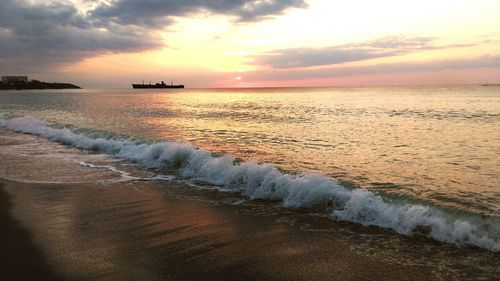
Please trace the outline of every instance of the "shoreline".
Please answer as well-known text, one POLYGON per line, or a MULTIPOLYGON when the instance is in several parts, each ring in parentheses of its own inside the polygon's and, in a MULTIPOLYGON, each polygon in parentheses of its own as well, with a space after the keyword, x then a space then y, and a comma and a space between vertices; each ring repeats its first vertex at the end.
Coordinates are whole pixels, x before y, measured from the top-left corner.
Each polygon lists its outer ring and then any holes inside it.
POLYGON ((8 83, 4 83, 0 82, 0 90, 35 90, 56 89, 83 89, 76 85, 70 83, 50 82, 43 82, 35 80, 26 82, 8 83))
MULTIPOLYGON (((10 201, 0 201, 1 208, 20 224, 12 233, 27 247, 18 249, 22 267, 27 257, 36 257, 31 260, 49 280, 57 280, 58 275, 74 280, 325 280, 430 280, 493 279, 499 269, 485 271, 485 265, 494 266, 500 255, 469 247, 460 248, 426 239, 397 235, 388 230, 332 221, 322 217, 300 216, 300 212, 273 208, 269 205, 254 202, 244 205, 231 204, 237 200, 230 194, 198 190, 174 181, 121 181, 120 174, 80 165, 81 159, 99 164, 110 159, 71 148, 31 135, 20 134, 0 129, 0 178, 8 179, 1 188, 10 196, 10 201)), ((9 236, 2 232, 1 241, 10 241, 9 236)), ((14 276, 21 267, 12 267, 14 276)), ((9 256, 2 256, 1 263, 9 256)), ((39 280, 40 276, 28 276, 39 280)))

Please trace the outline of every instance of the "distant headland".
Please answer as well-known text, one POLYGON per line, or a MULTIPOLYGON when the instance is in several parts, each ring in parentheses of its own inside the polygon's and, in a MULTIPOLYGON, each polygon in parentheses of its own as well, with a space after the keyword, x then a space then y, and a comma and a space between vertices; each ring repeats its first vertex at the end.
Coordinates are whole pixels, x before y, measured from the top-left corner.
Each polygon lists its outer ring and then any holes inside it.
POLYGON ((27 76, 2 76, 0 83, 0 90, 16 90, 39 89, 81 89, 81 87, 68 83, 52 83, 44 82, 36 80, 29 80, 27 76))

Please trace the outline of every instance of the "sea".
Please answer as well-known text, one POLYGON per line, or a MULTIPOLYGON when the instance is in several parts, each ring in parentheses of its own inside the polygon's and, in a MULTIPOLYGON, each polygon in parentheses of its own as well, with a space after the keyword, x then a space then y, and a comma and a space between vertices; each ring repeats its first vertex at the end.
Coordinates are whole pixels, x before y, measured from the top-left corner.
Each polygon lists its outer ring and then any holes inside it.
POLYGON ((140 89, 101 89, 0 91, 0 127, 37 136, 93 154, 104 154, 117 161, 105 164, 82 162, 87 167, 106 168, 121 174, 125 180, 134 181, 148 177, 160 181, 174 181, 186 183, 186 187, 232 194, 244 202, 258 201, 262 204, 277 205, 286 210, 305 210, 312 215, 325 217, 331 220, 384 229, 400 235, 425 237, 459 247, 472 247, 491 252, 500 252, 500 87, 451 85, 447 86, 335 87, 319 88, 140 89), (134 175, 123 162, 149 172, 140 175, 134 175))

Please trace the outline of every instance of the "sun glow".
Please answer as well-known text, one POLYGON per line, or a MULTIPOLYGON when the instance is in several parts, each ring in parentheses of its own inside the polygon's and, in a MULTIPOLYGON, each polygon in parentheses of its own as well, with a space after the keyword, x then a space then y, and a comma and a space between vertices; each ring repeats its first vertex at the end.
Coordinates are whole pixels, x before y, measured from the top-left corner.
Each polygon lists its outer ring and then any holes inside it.
MULTIPOLYGON (((442 60, 458 60, 500 55, 500 18, 496 15, 500 8, 500 1, 484 0, 403 1, 395 0, 363 1, 359 0, 343 1, 311 0, 307 9, 289 9, 285 14, 261 21, 239 22, 232 17, 205 12, 172 19, 174 23, 157 32, 161 37, 165 47, 159 49, 127 54, 104 54, 64 68, 65 74, 74 75, 92 71, 108 75, 119 73, 124 77, 128 75, 177 76, 180 81, 184 79, 198 86, 231 85, 241 85, 242 75, 234 77, 234 73, 253 73, 253 83, 260 83, 256 73, 266 70, 264 75, 269 76, 274 67, 259 64, 257 58, 264 55, 281 55, 281 51, 293 48, 337 48, 367 42, 390 36, 400 36, 404 38, 422 37, 429 38, 429 45, 417 50, 396 52, 392 55, 356 59, 332 65, 324 64, 302 68, 303 70, 382 65, 401 63, 424 63, 442 60)), ((291 79, 278 78, 281 74, 275 77, 284 84, 290 83, 291 79)), ((329 80, 321 76, 320 81, 329 80)), ((262 77, 265 82, 270 77, 262 77)))

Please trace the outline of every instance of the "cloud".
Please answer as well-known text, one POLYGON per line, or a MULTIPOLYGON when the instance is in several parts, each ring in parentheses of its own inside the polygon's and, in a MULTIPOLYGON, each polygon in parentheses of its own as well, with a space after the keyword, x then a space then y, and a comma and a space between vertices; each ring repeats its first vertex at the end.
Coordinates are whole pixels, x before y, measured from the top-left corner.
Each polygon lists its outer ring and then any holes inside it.
POLYGON ((245 78, 246 81, 268 81, 291 80, 316 79, 322 79, 344 77, 356 75, 390 74, 393 73, 409 73, 435 71, 468 69, 483 68, 500 68, 500 55, 490 55, 469 59, 437 60, 439 61, 378 64, 367 66, 336 67, 328 69, 289 69, 260 71, 241 73, 245 78))
POLYGON ((339 64, 393 56, 407 54, 419 51, 438 49, 450 47, 461 47, 474 46, 469 44, 440 46, 435 44, 436 38, 432 37, 387 36, 370 41, 319 48, 296 48, 276 50, 269 53, 265 53, 254 57, 254 63, 258 65, 262 65, 277 69, 297 68, 339 64))
POLYGON ((28 70, 33 71, 51 68, 65 63, 78 61, 84 58, 110 52, 129 52, 145 50, 160 47, 161 43, 151 34, 143 34, 141 28, 130 28, 123 30, 116 28, 109 30, 105 30, 96 25, 84 15, 79 12, 73 4, 66 2, 50 2, 46 4, 9 0, 3 0, 0 12, 0 69, 4 71, 13 72, 28 70))
POLYGON ((184 16, 201 11, 233 16, 241 21, 258 20, 281 13, 291 7, 305 7, 303 0, 256 0, 252 1, 238 0, 177 1, 143 0, 100 1, 80 0, 89 8, 83 12, 72 2, 61 0, 46 1, 2 0, 0 8, 0 71, 10 73, 43 71, 87 58, 109 53, 137 52, 164 47, 164 42, 160 41, 157 33, 173 22, 174 16, 184 16))
POLYGON ((110 23, 155 27, 170 23, 171 17, 204 11, 212 13, 233 16, 237 18, 241 21, 253 21, 267 18, 271 16, 279 15, 289 8, 304 8, 307 6, 304 0, 202 0, 186 0, 182 1, 174 0, 146 0, 142 1, 130 0, 119 0, 109 4, 101 5, 91 12, 91 16, 97 20, 106 23, 110 23))

